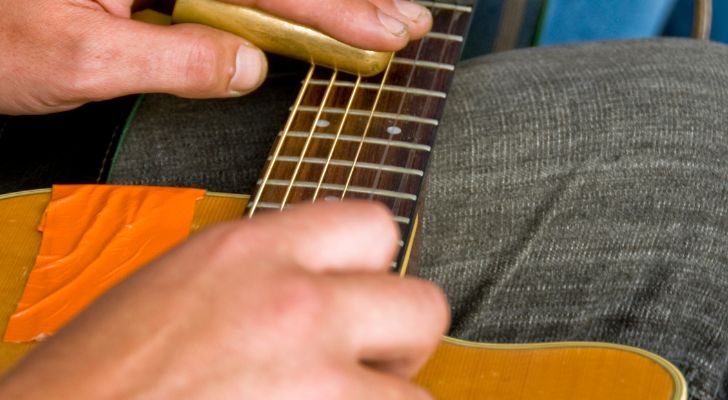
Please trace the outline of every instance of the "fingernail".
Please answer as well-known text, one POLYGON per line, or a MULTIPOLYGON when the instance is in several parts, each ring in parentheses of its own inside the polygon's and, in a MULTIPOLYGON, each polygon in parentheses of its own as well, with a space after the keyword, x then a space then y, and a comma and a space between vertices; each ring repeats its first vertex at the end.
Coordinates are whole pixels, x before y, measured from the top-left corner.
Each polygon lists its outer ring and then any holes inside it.
POLYGON ((420 20, 424 17, 431 13, 429 11, 427 8, 408 0, 395 0, 394 3, 399 12, 405 17, 411 20, 416 21, 420 20))
POLYGON ((230 82, 230 90, 232 95, 242 95, 250 92, 255 89, 261 84, 265 77, 267 66, 267 62, 263 53, 256 48, 244 45, 239 47, 236 56, 236 67, 234 75, 230 82))
POLYGON ((388 31, 396 36, 405 36, 407 33, 407 28, 405 24, 394 18, 386 14, 381 10, 377 10, 378 16, 380 22, 388 31))

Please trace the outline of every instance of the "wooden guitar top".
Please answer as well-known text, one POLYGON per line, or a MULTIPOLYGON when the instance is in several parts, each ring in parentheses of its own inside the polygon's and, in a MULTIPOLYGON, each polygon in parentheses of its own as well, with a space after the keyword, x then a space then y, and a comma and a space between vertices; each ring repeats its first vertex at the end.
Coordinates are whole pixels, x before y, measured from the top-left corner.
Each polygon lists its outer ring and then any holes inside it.
MULTIPOLYGON (((598 343, 563 343, 520 345, 477 344, 445 338, 434 356, 416 378, 417 382, 429 389, 439 399, 557 399, 684 400, 687 396, 685 381, 677 369, 662 358, 642 350, 623 346, 598 343)), ((14 311, 39 247, 41 236, 36 229, 50 197, 50 190, 38 190, 0 196, 0 306, 0 331, 4 331, 10 314, 14 311)), ((239 218, 243 215, 249 197, 208 193, 196 206, 192 232, 211 224, 239 218)), ((0 343, 0 373, 8 369, 33 348, 32 344, 0 343)))

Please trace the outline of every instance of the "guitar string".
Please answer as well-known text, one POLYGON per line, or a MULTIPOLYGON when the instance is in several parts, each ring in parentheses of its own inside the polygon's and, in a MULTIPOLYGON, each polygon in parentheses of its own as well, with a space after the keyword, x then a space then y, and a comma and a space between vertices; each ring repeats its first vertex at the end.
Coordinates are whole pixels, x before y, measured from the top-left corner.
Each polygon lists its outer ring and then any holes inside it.
MULTIPOLYGON (((349 171, 346 183, 341 195, 341 199, 344 199, 346 195, 358 161, 360 156, 361 151, 370 126, 373 119, 373 116, 376 111, 377 105, 387 79, 389 70, 392 64, 394 56, 390 61, 386 72, 387 72, 383 78, 379 89, 377 95, 374 106, 372 108, 369 118, 358 147, 351 167, 349 171)), ((414 61, 416 62, 420 54, 421 47, 424 40, 421 40, 418 44, 418 49, 414 61)), ((369 195, 369 199, 373 200, 373 193, 369 195)), ((413 71, 417 68, 413 65, 412 69, 413 71)), ((372 188, 376 187, 372 184, 372 188)), ((387 145, 388 148, 389 143, 387 145)))
MULTIPOLYGON (((302 89, 292 111, 281 138, 270 162, 250 210, 249 217, 253 215, 257 209, 263 192, 270 177, 272 171, 279 156, 285 140, 288 136, 293 121, 299 110, 300 105, 309 85, 315 66, 312 65, 306 78, 302 89)), ((363 136, 360 141, 355 160, 352 165, 345 187, 340 198, 344 198, 349 188, 352 176, 368 131, 388 74, 392 62, 391 58, 382 81, 363 136)), ((316 191, 313 200, 317 197, 323 182, 324 177, 329 165, 340 136, 362 76, 359 76, 353 90, 346 109, 335 138, 319 181, 316 187, 316 191)), ((321 113, 331 88, 335 83, 335 74, 331 80, 327 89, 327 93, 317 115, 303 151, 296 168, 293 179, 290 180, 284 199, 281 205, 281 209, 283 209, 287 200, 301 164, 304 158, 306 150, 320 118, 321 113)), ((418 52, 415 62, 419 59, 420 48, 418 52)), ((409 83, 405 90, 405 95, 409 88, 409 83)), ((379 165, 384 165, 382 160, 379 165)), ((381 174, 378 170, 377 174, 381 174)))
MULTIPOLYGON (((385 84, 390 70, 393 63, 394 55, 389 61, 386 68, 372 108, 366 125, 360 139, 355 156, 354 160, 348 174, 346 183, 342 192, 340 199, 343 200, 350 185, 351 179, 366 138, 385 84)), ((359 74, 353 89, 343 116, 327 158, 326 163, 319 178, 312 201, 315 201, 323 184, 323 181, 328 170, 329 165, 334 153, 347 118, 356 93, 362 78, 359 74)), ((422 41, 418 44, 421 46, 422 41)), ((419 48, 417 54, 419 56, 419 48)), ((415 60, 419 59, 416 56, 415 60)), ((405 91, 409 90, 406 87, 405 91)))
MULTIPOLYGON (((410 88, 415 74, 416 68, 413 67, 408 78, 404 95, 401 97, 397 111, 397 116, 402 113, 404 106, 406 97, 409 93, 410 88)), ((454 10, 451 14, 446 33, 451 35, 455 28, 459 15, 454 10)), ((445 42, 437 59, 440 62, 444 62, 446 54, 449 49, 454 43, 448 41, 445 42)), ((383 166, 390 148, 389 141, 380 159, 379 165, 383 166)), ((381 168, 379 168, 376 173, 373 185, 376 187, 381 179, 381 168)), ((398 209, 401 203, 401 199, 394 199, 392 210, 398 209)), ((427 110, 431 102, 431 97, 426 97, 425 102, 425 106, 421 109, 427 110)), ((413 151, 408 149, 408 161, 406 165, 408 168, 412 159, 413 151)), ((402 191, 402 187, 407 177, 400 179, 397 191, 402 191)), ((414 134, 415 138, 422 128, 422 124, 417 124, 414 134)), ((419 57, 419 53, 422 49, 422 45, 418 49, 417 57, 419 57)), ((391 140, 394 135, 390 134, 388 139, 391 140)), ((370 195, 370 199, 373 199, 373 195, 370 195)), ((425 42, 424 38, 421 43, 425 42)), ((439 71, 435 74, 443 72, 439 71)))
MULTIPOLYGON (((345 197, 347 192, 359 157, 365 141, 379 101, 390 70, 393 63, 394 55, 388 62, 373 105, 363 132, 360 138, 356 153, 347 177, 345 185, 340 198, 342 201, 345 197)), ((337 130, 337 133, 331 147, 324 167, 318 181, 312 201, 315 201, 321 189, 329 165, 334 153, 354 99, 362 78, 361 75, 358 75, 354 88, 348 102, 347 107, 337 130)))
POLYGON ((382 94, 384 86, 389 75, 393 63, 392 61, 394 57, 392 57, 389 62, 385 70, 370 113, 358 145, 352 165, 349 171, 345 185, 340 198, 342 200, 344 199, 349 188, 354 171, 356 167, 356 164, 361 153, 365 140, 367 136, 373 120, 375 112, 382 94))
MULTIPOLYGON (((402 111, 402 107, 404 100, 409 93, 413 77, 417 71, 417 67, 413 65, 408 75, 405 87, 404 93, 402 94, 399 106, 395 115, 400 116, 402 111)), ((414 60, 416 61, 420 59, 421 54, 426 38, 423 38, 418 44, 414 60)), ((379 166, 383 166, 390 148, 389 141, 381 155, 379 166)), ((376 173, 372 186, 377 188, 381 175, 380 169, 376 173)), ((374 194, 369 194, 369 200, 373 200, 374 194)), ((390 133, 388 139, 391 141, 394 135, 390 133)), ((395 205, 397 202, 395 199, 395 205)), ((394 212, 394 207, 392 207, 394 212)))
MULTIPOLYGON (((344 198, 348 189, 354 170, 359 159, 359 157, 363 143, 363 139, 360 143, 360 146, 358 150, 348 176, 347 183, 342 194, 341 198, 344 198)), ((417 53, 414 59, 415 62, 419 60, 421 53, 422 46, 425 40, 423 38, 418 45, 417 53)), ((365 129, 365 136, 368 132, 368 129, 370 125, 372 117, 376 109, 377 105, 376 102, 374 106, 370 115, 370 118, 365 129)), ((452 23, 455 19, 456 13, 453 12, 451 16, 450 28, 448 30, 449 32, 452 27, 452 23)), ((378 93, 377 100, 383 88, 383 86, 386 81, 387 77, 385 76, 380 87, 380 93, 378 93)), ((413 65, 412 69, 411 74, 413 74, 417 67, 413 65)), ((370 192, 369 199, 373 199, 374 194, 370 192)), ((377 170, 377 177, 382 173, 377 170)), ((390 145, 387 143, 386 148, 388 149, 390 145)), ((390 133, 389 139, 391 140, 392 136, 390 133)), ((401 113, 401 108, 400 110, 397 114, 401 113)), ((434 4, 438 4, 435 0, 434 4)), ((379 181, 376 179, 375 183, 379 181)), ((406 86, 409 87, 410 83, 406 86)), ((384 165, 381 162, 380 165, 384 165)))
MULTIPOLYGON (((347 183, 341 197, 343 199, 349 186, 357 162, 360 154, 364 139, 362 138, 353 163, 347 179, 347 183)), ((368 132, 372 117, 376 109, 381 92, 386 81, 389 70, 389 65, 384 76, 370 117, 364 132, 364 138, 368 132)), ((411 73, 406 86, 405 93, 402 97, 397 115, 401 114, 403 102, 411 85, 411 79, 417 67, 413 65, 411 73)), ((451 33, 458 14, 453 11, 450 17, 450 20, 447 32, 451 33)), ((421 50, 425 40, 424 38, 419 42, 417 53, 415 57, 415 62, 419 59, 421 50)), ((378 179, 381 174, 380 170, 377 170, 376 177, 373 187, 376 187, 378 179)), ((392 212, 396 212, 396 207, 399 201, 395 198, 392 208, 392 212)), ((372 200, 375 194, 371 193, 368 198, 372 200)), ((441 61, 444 55, 444 49, 439 58, 441 61)), ((390 146, 388 141, 385 150, 387 152, 390 146)), ((383 165, 384 159, 383 157, 380 161, 380 166, 383 165)), ((397 268, 397 264, 396 260, 392 267, 397 268)), ((391 142, 393 136, 390 132, 389 138, 391 142)), ((448 43, 442 47, 446 47, 450 44, 448 43)), ((404 245, 406 242, 400 242, 404 245)), ((418 125, 418 132, 420 127, 418 125)), ((436 1, 432 3, 438 3, 436 1)), ((429 98, 427 100, 429 104, 429 98)))
POLYGON ((328 170, 329 165, 333 157, 336 147, 338 143, 351 108, 358 89, 362 80, 361 74, 358 74, 350 97, 338 128, 332 145, 329 152, 315 191, 312 200, 314 203, 318 196, 323 183, 324 178, 328 170))
POLYGON ((315 69, 315 65, 312 64, 307 74, 298 96, 284 128, 283 134, 280 136, 273 155, 265 171, 264 176, 248 213, 248 218, 252 217, 256 211, 273 169, 278 158, 289 133, 291 127, 299 109, 304 96, 306 93, 315 69))
POLYGON ((329 83, 310 129, 297 163, 287 186, 286 191, 280 205, 280 210, 284 209, 304 160, 307 151, 309 147, 323 111, 324 110, 328 99, 338 75, 338 70, 333 70, 329 83))

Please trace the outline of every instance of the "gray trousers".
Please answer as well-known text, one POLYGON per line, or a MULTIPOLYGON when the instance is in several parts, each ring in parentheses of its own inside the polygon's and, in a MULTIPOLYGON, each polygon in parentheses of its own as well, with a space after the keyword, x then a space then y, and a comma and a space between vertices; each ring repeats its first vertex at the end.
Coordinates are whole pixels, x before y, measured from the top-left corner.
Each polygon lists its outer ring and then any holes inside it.
MULTIPOLYGON (((453 310, 452 335, 470 340, 496 342, 532 342, 566 340, 608 341, 643 347, 672 360, 688 378, 691 399, 728 399, 728 46, 682 40, 661 40, 641 42, 617 42, 510 52, 466 62, 459 68, 434 152, 423 222, 422 276, 440 283, 449 296, 453 310)), ((112 182, 122 183, 196 186, 218 191, 249 193, 299 86, 297 80, 273 77, 263 90, 243 99, 205 102, 181 100, 165 96, 147 96, 112 170, 112 182)))

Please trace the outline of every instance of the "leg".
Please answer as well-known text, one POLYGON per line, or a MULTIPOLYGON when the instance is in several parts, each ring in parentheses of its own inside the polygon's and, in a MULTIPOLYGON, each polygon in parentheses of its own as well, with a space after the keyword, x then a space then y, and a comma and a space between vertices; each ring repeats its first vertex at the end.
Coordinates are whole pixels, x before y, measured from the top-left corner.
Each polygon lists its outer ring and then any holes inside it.
MULTIPOLYGON (((693 399, 726 398, 728 351, 728 224, 725 213, 728 196, 728 47, 691 41, 662 41, 601 44, 511 52, 468 63, 458 71, 432 164, 424 228, 422 275, 443 285, 453 305, 453 336, 482 341, 597 340, 635 345, 657 352, 677 364, 686 375, 693 399)), ((298 89, 294 79, 292 90, 270 88, 247 99, 209 103, 150 97, 143 108, 111 175, 116 183, 183 184, 225 191, 249 191, 292 98, 280 98, 298 89), (277 113, 270 118, 259 118, 270 110, 277 113)))
POLYGON ((725 398, 728 364, 728 151, 728 47, 689 41, 655 41, 638 43, 613 43, 513 52, 481 59, 462 68, 457 76, 435 152, 424 219, 422 274, 444 286, 453 304, 453 336, 479 341, 512 342, 583 340, 625 343, 649 349, 673 361, 686 374, 693 399, 725 398))

